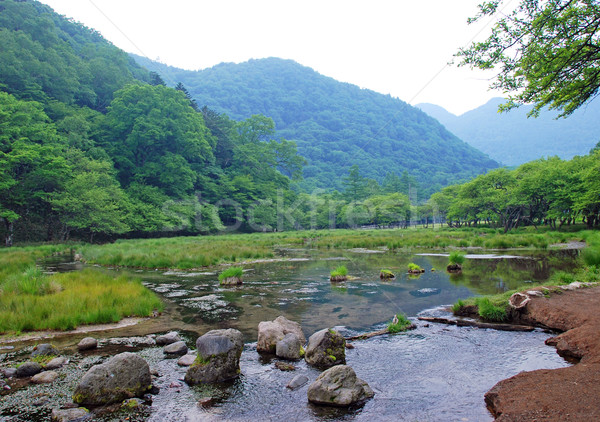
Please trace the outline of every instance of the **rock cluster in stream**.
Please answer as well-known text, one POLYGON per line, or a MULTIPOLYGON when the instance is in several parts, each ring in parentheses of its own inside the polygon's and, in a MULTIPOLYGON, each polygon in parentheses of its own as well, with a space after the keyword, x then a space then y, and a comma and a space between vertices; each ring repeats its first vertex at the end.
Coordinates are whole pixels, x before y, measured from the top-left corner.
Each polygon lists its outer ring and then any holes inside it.
MULTIPOLYGON (((292 362, 304 358, 309 365, 325 370, 309 387, 307 395, 310 402, 321 405, 349 406, 373 397, 373 392, 367 383, 358 378, 351 367, 347 366, 345 354, 346 345, 344 337, 333 329, 327 328, 314 333, 307 341, 300 325, 281 316, 274 320, 261 322, 258 327, 257 351, 273 354, 282 361, 276 362, 281 370, 296 370, 292 362)), ((153 386, 153 380, 160 376, 155 369, 151 370, 148 362, 137 353, 125 352, 113 356, 108 359, 87 352, 73 357, 76 363, 83 357, 91 363, 78 367, 87 371, 81 378, 77 377, 71 403, 61 404, 59 409, 52 404, 51 420, 61 421, 88 420, 100 411, 136 408, 152 402, 152 394, 158 393, 158 388, 153 386)), ((152 335, 140 339, 139 346, 163 345, 164 358, 175 357, 179 366, 188 367, 183 380, 190 385, 224 382, 238 377, 241 373, 240 360, 244 345, 242 332, 234 329, 210 330, 196 340, 196 350, 191 352, 176 331, 158 336, 152 335)), ((16 368, 2 368, 0 375, 8 380, 12 377, 29 378, 31 384, 50 384, 65 377, 64 369, 71 361, 50 344, 42 344, 35 347, 32 359, 21 364, 16 368)), ((91 337, 86 337, 77 344, 77 351, 82 352, 113 345, 127 345, 126 339, 113 338, 99 341, 91 337)), ((286 387, 295 391, 311 381, 304 373, 292 376, 286 387)), ((11 386, 1 378, 0 387, 8 390, 11 386)))

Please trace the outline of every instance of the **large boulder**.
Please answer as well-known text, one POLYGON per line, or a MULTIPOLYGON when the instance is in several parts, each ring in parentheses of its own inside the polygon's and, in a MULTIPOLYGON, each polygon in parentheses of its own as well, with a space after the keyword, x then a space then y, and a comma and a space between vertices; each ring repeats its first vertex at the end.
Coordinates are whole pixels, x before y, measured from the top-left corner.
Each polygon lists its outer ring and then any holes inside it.
POLYGON ((151 387, 151 378, 149 366, 143 358, 133 353, 125 352, 115 356, 105 363, 94 366, 86 373, 75 390, 73 397, 74 402, 82 405, 97 406, 117 403, 129 398, 142 397, 151 387))
POLYGON ((367 383, 356 376, 355 372, 350 366, 344 365, 337 365, 325 371, 318 377, 314 383, 310 385, 307 392, 308 400, 312 403, 323 405, 346 407, 370 398, 374 396, 374 392, 367 383))
POLYGON ((233 329, 222 329, 220 330, 212 330, 197 339, 196 343, 197 351, 197 356, 195 362, 189 368, 185 376, 185 381, 191 385, 202 383, 220 382, 235 378, 239 375, 240 371, 239 362, 243 347, 243 336, 240 331, 233 329))
POLYGON ((276 356, 284 359, 293 360, 297 360, 301 358, 301 354, 302 344, 298 336, 294 333, 287 333, 282 340, 278 341, 276 345, 276 356))
POLYGON ((313 334, 309 339, 305 355, 305 359, 307 363, 318 368, 328 368, 337 365, 345 364, 345 341, 344 337, 333 329, 323 329, 313 334))
POLYGON ((35 346, 32 353, 31 352, 31 357, 42 356, 55 356, 59 355, 59 352, 53 345, 49 344, 40 344, 36 346, 35 346))
POLYGON ((275 353, 276 351, 277 342, 283 339, 286 334, 291 333, 295 334, 303 345, 307 341, 302 330, 300 324, 289 320, 282 316, 278 316, 274 321, 264 321, 259 323, 258 328, 257 352, 275 353))

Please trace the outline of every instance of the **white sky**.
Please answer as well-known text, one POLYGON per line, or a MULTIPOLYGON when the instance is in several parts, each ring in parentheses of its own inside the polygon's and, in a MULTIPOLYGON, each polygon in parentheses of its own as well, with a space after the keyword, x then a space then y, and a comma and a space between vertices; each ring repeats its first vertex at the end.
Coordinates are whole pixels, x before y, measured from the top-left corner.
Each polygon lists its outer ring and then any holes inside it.
POLYGON ((437 104, 456 114, 475 108, 501 93, 488 91, 489 79, 495 72, 484 73, 454 66, 445 67, 459 47, 466 46, 475 38, 481 39, 488 33, 491 23, 489 19, 475 25, 466 25, 467 18, 476 14, 478 5, 483 0, 343 0, 305 0, 301 1, 271 0, 41 0, 57 12, 97 30, 107 39, 122 49, 177 67, 193 70, 208 68, 222 62, 242 62, 252 58, 277 57, 294 60, 327 76, 399 98, 411 104, 426 102, 437 104))

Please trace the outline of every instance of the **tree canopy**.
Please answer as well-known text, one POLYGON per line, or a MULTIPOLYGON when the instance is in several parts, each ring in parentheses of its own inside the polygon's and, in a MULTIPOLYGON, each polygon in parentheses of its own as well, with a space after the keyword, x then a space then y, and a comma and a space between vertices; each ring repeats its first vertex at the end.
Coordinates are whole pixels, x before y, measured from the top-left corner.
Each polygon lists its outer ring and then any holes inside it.
POLYGON ((600 85, 600 5, 597 0, 522 0, 516 8, 505 14, 503 7, 510 7, 510 2, 503 0, 490 0, 479 5, 479 13, 468 21, 473 22, 498 13, 503 15, 493 27, 488 38, 459 51, 457 55, 462 59, 461 64, 483 69, 500 68, 491 87, 501 89, 509 94, 508 102, 500 108, 506 110, 522 104, 533 103, 533 108, 529 115, 537 115, 544 106, 560 111, 559 117, 565 117, 597 96, 600 85))

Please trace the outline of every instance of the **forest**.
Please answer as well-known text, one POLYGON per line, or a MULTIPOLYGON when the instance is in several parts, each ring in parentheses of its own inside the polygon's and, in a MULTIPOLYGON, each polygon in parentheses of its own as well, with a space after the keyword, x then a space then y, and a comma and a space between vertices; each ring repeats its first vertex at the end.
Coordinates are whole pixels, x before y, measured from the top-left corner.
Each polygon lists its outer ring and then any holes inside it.
POLYGON ((57 14, 37 1, 1 0, 0 5, 0 216, 4 244, 75 239, 107 241, 120 237, 148 237, 201 234, 224 231, 271 231, 355 227, 405 227, 418 221, 427 224, 446 220, 450 226, 489 224, 509 229, 522 225, 565 225, 579 220, 591 227, 599 224, 598 150, 566 162, 557 158, 534 161, 513 170, 495 169, 498 164, 464 143, 431 118, 401 101, 324 77, 293 62, 276 59, 255 60, 239 66, 224 64, 203 72, 188 72, 162 66, 160 74, 141 67, 134 59, 105 40, 98 32, 57 14), (288 91, 282 91, 282 82, 289 84, 288 91), (243 80, 247 87, 233 84, 243 80))

